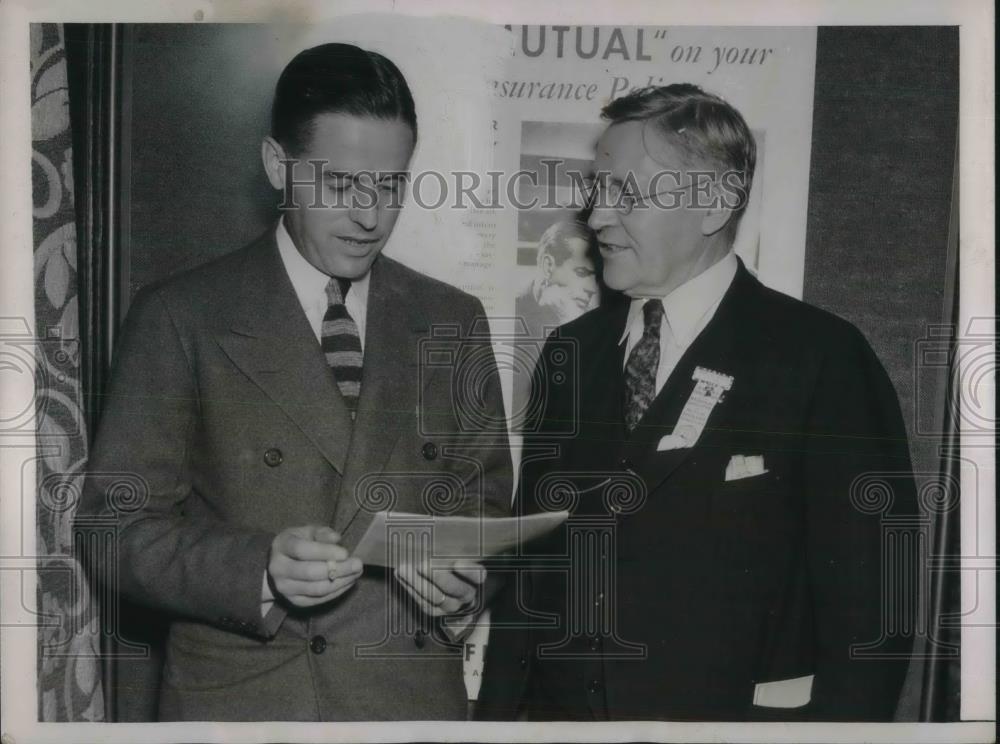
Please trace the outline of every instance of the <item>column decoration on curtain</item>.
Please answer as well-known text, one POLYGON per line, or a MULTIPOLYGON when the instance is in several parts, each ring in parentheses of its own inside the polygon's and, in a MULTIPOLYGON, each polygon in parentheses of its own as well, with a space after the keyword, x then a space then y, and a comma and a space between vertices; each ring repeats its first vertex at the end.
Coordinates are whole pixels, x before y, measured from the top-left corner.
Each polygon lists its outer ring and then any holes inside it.
POLYGON ((79 303, 76 276, 77 255, 72 158, 65 43, 61 24, 33 24, 30 33, 35 329, 38 340, 36 387, 38 440, 37 477, 37 537, 39 560, 38 603, 40 609, 38 643, 39 718, 45 721, 104 720, 104 703, 100 673, 98 623, 81 566, 73 557, 72 524, 87 460, 87 445, 80 380, 79 303))

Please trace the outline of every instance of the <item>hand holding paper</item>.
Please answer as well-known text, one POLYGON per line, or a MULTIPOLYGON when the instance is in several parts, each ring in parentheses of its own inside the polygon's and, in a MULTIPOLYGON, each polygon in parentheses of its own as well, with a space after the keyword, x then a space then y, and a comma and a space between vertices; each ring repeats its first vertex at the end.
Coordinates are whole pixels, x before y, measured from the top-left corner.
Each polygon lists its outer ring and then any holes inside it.
POLYGON ((568 511, 537 514, 520 518, 437 517, 427 515, 380 512, 376 514, 353 554, 367 565, 379 565, 395 569, 396 578, 418 603, 423 612, 433 617, 452 616, 476 611, 482 607, 481 593, 488 574, 480 562, 484 558, 495 556, 547 533, 566 520, 568 511))
MULTIPOLYGON (((310 607, 330 601, 350 589, 361 575, 363 564, 355 557, 349 557, 347 549, 339 545, 340 535, 328 526, 307 525, 287 529, 278 534, 272 543, 267 571, 276 592, 291 604, 300 607, 310 607)), ((267 584, 262 599, 266 602, 271 599, 266 595, 267 584)))
POLYGON ((396 577, 418 603, 424 613, 434 617, 457 614, 476 609, 478 602, 478 593, 486 578, 486 570, 479 564, 471 561, 459 560, 448 566, 433 566, 427 561, 416 563, 400 563, 395 570, 396 577))

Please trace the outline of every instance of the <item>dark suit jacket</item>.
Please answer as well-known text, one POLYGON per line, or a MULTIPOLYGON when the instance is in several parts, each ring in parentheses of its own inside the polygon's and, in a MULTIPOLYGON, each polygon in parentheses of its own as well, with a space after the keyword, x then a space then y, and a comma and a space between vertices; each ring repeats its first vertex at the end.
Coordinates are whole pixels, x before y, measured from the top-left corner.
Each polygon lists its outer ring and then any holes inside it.
MULTIPOLYGON (((623 331, 629 302, 623 298, 580 317, 549 340, 535 376, 546 405, 536 435, 528 437, 516 512, 573 506, 569 527, 529 551, 494 615, 478 717, 576 718, 744 720, 753 718, 890 720, 906 669, 912 605, 895 606, 890 624, 883 621, 884 571, 894 564, 883 553, 890 518, 914 514, 915 496, 903 421, 891 383, 863 336, 847 322, 764 287, 741 265, 711 322, 689 348, 631 437, 623 427, 623 331), (671 431, 695 384, 691 376, 698 365, 734 377, 733 387, 711 413, 704 433, 693 447, 657 452, 657 441, 671 431), (815 674, 810 703, 796 709, 766 709, 753 705, 755 684, 815 674), (613 540, 581 548, 590 558, 567 559, 567 537, 575 528, 578 542, 588 521, 613 525, 613 540), (762 455, 767 473, 727 482, 726 465, 734 455, 762 455), (577 384, 567 384, 566 368, 555 355, 575 354, 577 384), (577 654, 575 660, 538 656, 541 644, 547 651, 577 654), (852 658, 852 647, 869 644, 867 658, 852 658)), ((892 576, 907 589, 914 589, 911 573, 892 576)))
POLYGON ((511 401, 512 431, 520 431, 526 416, 530 414, 532 408, 530 399, 532 378, 532 373, 543 343, 549 332, 560 325, 559 317, 552 308, 540 304, 534 295, 533 287, 530 283, 525 291, 515 297, 515 329, 518 359, 513 366, 513 379, 511 401))
POLYGON ((369 567, 354 588, 325 607, 295 611, 278 604, 265 620, 260 616, 262 580, 274 534, 288 527, 313 523, 332 525, 352 550, 378 509, 425 513, 439 508, 467 513, 508 514, 511 480, 502 402, 496 375, 482 374, 482 417, 473 419, 458 410, 452 383, 468 359, 493 365, 487 336, 469 340, 474 318, 484 313, 477 299, 382 256, 373 264, 362 387, 356 422, 351 418, 284 269, 272 231, 251 245, 137 294, 123 330, 81 510, 83 524, 105 515, 118 529, 117 587, 128 599, 169 613, 171 619, 159 711, 161 719, 230 720, 464 719, 466 708, 461 653, 438 642, 437 626, 423 627, 417 611, 386 572, 369 567), (452 325, 453 364, 421 365, 421 346, 434 324, 452 325), (137 483, 137 495, 130 498, 114 484, 137 483))

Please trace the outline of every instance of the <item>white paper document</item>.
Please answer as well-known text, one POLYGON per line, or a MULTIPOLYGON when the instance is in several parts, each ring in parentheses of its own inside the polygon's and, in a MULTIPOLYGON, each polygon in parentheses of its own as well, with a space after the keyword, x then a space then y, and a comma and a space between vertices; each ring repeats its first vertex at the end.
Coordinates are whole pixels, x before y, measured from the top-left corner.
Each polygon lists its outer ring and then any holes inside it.
POLYGON ((413 561, 427 559, 443 562, 456 559, 474 559, 494 556, 550 532, 564 522, 570 516, 568 511, 546 512, 523 517, 498 518, 455 516, 436 516, 382 511, 376 514, 353 554, 366 564, 394 568, 402 560, 413 561))

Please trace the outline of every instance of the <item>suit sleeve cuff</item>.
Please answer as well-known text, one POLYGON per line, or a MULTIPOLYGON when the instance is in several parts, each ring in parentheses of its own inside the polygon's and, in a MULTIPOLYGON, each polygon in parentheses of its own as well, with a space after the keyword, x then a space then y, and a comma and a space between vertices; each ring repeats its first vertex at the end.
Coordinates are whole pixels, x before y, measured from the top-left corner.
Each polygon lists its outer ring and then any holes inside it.
POLYGON ((287 609, 278 602, 272 601, 264 616, 261 621, 260 626, 266 638, 273 638, 277 633, 287 614, 287 609))
POLYGON ((263 607, 268 600, 267 572, 273 535, 266 533, 253 534, 246 549, 246 563, 250 564, 246 573, 240 573, 236 580, 238 585, 233 587, 228 594, 237 601, 238 607, 232 607, 231 615, 219 618, 217 622, 221 627, 250 635, 269 638, 273 636, 287 613, 271 598, 272 606, 268 608, 263 607))
POLYGON ((261 613, 261 626, 266 636, 270 638, 274 636, 288 612, 276 600, 270 584, 268 572, 265 570, 262 575, 261 603, 260 607, 261 613))

